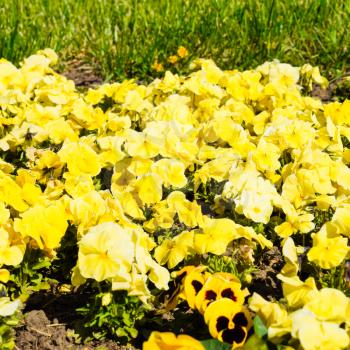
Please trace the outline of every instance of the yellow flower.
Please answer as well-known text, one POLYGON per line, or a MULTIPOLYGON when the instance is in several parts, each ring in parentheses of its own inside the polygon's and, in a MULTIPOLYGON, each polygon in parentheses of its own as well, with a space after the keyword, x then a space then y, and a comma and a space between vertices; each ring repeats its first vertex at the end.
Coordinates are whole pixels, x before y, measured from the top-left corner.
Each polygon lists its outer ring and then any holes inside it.
POLYGON ((291 333, 293 338, 299 339, 302 348, 306 350, 321 350, 325 349, 330 350, 337 350, 346 349, 349 344, 349 337, 345 330, 341 328, 335 323, 319 321, 312 312, 306 309, 300 309, 292 314, 292 328, 291 333))
POLYGON ((152 69, 153 69, 157 72, 162 72, 164 69, 163 65, 156 60, 155 60, 153 64, 152 65, 152 69))
POLYGON ((18 211, 21 212, 25 211, 29 207, 22 198, 22 190, 18 184, 8 175, 0 171, 0 200, 11 206, 18 211))
POLYGON ((81 275, 85 278, 92 278, 98 281, 102 281, 106 279, 118 276, 128 281, 130 268, 134 258, 134 246, 131 234, 116 223, 107 222, 93 227, 83 237, 79 243, 78 265, 81 275))
POLYGON ((4 269, 1 268, 0 271, 0 282, 6 284, 9 280, 10 276, 10 272, 8 270, 4 269))
POLYGON ((331 222, 335 224, 338 230, 338 232, 346 236, 350 237, 350 204, 343 204, 343 205, 337 208, 332 218, 331 222))
POLYGON ((168 268, 171 269, 177 265, 188 255, 191 250, 193 246, 194 233, 191 231, 185 231, 180 234, 172 239, 166 239, 155 249, 154 256, 157 261, 162 265, 167 264, 168 268))
POLYGON ((271 143, 265 142, 263 138, 259 143, 257 148, 253 151, 253 159, 256 165, 257 165, 257 169, 263 172, 265 171, 269 171, 273 172, 280 168, 280 164, 279 159, 281 155, 280 148, 271 143))
POLYGON ((143 350, 205 350, 203 345, 197 340, 187 335, 182 334, 177 336, 170 332, 162 332, 164 333, 153 331, 147 341, 143 343, 143 350))
POLYGON ((161 201, 163 192, 162 191, 162 180, 158 175, 154 174, 147 174, 140 177, 135 184, 135 189, 137 190, 138 196, 143 203, 149 205, 161 201))
POLYGON ((174 191, 170 193, 166 200, 167 200, 168 205, 171 210, 175 210, 178 215, 180 222, 184 224, 189 227, 193 227, 200 226, 203 222, 203 217, 200 205, 195 201, 192 202, 187 200, 185 194, 179 191, 174 191))
POLYGON ((268 338, 276 342, 280 342, 281 338, 286 334, 290 333, 292 324, 290 317, 286 309, 281 305, 275 302, 270 302, 266 300, 257 293, 253 293, 253 295, 249 301, 249 308, 253 311, 257 313, 264 323, 268 328, 268 338))
POLYGON ((176 188, 180 188, 185 187, 187 183, 187 179, 185 175, 185 166, 182 162, 172 159, 165 159, 165 158, 155 162, 152 166, 152 172, 156 173, 162 178, 164 186, 172 186, 176 188))
POLYGON ((330 269, 339 265, 340 265, 347 255, 350 250, 350 247, 348 247, 348 239, 340 236, 336 237, 327 237, 327 225, 324 225, 318 233, 312 234, 313 240, 313 247, 309 251, 307 255, 308 259, 318 265, 322 268, 326 269, 330 269))
POLYGON ((324 288, 320 290, 313 289, 309 296, 309 301, 305 304, 304 308, 311 311, 319 320, 340 323, 349 321, 350 303, 350 298, 346 297, 342 292, 336 289, 332 288, 324 288))
POLYGON ((141 132, 133 131, 135 130, 129 129, 127 136, 127 140, 125 144, 125 148, 128 154, 133 157, 145 158, 146 159, 155 157, 159 153, 159 149, 157 145, 153 142, 151 138, 141 132))
POLYGON ((307 278, 303 283, 297 276, 291 277, 287 277, 280 274, 276 276, 282 281, 283 294, 287 301, 288 302, 288 306, 294 309, 301 307, 307 303, 311 297, 313 291, 317 291, 316 285, 315 281, 313 277, 307 278))
POLYGON ((203 314, 209 305, 216 300, 227 298, 232 300, 239 305, 243 305, 248 292, 245 290, 241 290, 241 286, 240 282, 235 281, 231 281, 225 278, 219 274, 214 274, 208 278, 196 297, 195 304, 196 308, 203 314))
POLYGON ((243 345, 247 337, 248 332, 252 325, 251 317, 249 311, 243 306, 227 298, 222 298, 211 303, 205 311, 204 316, 205 321, 208 325, 211 336, 223 342, 231 344, 233 349, 240 347, 243 345))
POLYGON ((183 281, 183 292, 180 296, 185 299, 190 307, 194 309, 195 307, 195 299, 197 295, 203 286, 206 280, 209 276, 209 273, 203 271, 207 268, 204 266, 198 266, 186 275, 183 281))
POLYGON ((21 219, 15 219, 14 228, 16 231, 20 232, 23 237, 30 237, 34 239, 40 249, 46 248, 50 250, 54 249, 58 247, 61 239, 64 235, 68 226, 66 214, 63 206, 59 203, 53 203, 47 206, 44 206, 40 204, 32 207, 25 212, 21 214, 21 219))
POLYGON ((239 237, 236 230, 236 224, 232 220, 224 218, 220 219, 212 219, 206 218, 203 228, 203 233, 196 233, 194 237, 194 249, 198 254, 211 253, 218 255, 225 253, 228 245, 234 239, 239 237))
POLYGON ((141 209, 142 208, 142 204, 135 193, 131 192, 126 192, 126 191, 117 195, 117 197, 125 213, 133 218, 138 219, 145 219, 143 212, 141 209))
POLYGON ((61 161, 67 164, 68 169, 71 174, 78 176, 84 174, 95 176, 100 173, 101 167, 98 157, 96 153, 90 146, 86 144, 81 142, 75 143, 64 143, 63 148, 57 153, 61 161))
POLYGON ((168 62, 172 64, 176 64, 178 61, 179 57, 177 55, 173 55, 168 57, 168 62))
MULTIPOLYGON (((4 228, 0 227, 0 266, 4 264, 5 265, 12 265, 14 266, 20 264, 23 258, 24 254, 24 245, 20 245, 10 244, 12 243, 10 239, 9 234, 4 228)), ((4 272, 5 276, 4 276, 6 279, 6 272, 4 272)))
POLYGON ((0 202, 0 225, 5 225, 10 217, 10 212, 6 207, 5 203, 4 202, 0 202))
MULTIPOLYGON (((67 207, 67 211, 70 216, 72 223, 78 226, 78 234, 82 234, 86 232, 86 230, 100 222, 105 214, 107 214, 108 210, 107 205, 105 201, 101 196, 101 192, 94 191, 90 191, 85 194, 73 199, 68 199, 67 207)), ((75 188, 79 191, 79 185, 75 188)), ((109 220, 103 220, 106 221, 111 221, 109 220)))
POLYGON ((183 58, 187 57, 189 53, 188 54, 188 50, 183 46, 180 46, 177 51, 177 55, 181 58, 183 58))

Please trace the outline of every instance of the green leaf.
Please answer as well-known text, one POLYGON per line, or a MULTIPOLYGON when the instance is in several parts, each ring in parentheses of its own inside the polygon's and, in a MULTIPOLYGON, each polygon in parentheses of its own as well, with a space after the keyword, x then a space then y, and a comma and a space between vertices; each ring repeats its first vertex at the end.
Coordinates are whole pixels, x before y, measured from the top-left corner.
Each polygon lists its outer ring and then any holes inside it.
POLYGON ((254 331, 256 335, 260 338, 262 338, 268 333, 268 329, 263 322, 259 316, 255 316, 253 323, 254 327, 254 331))
POLYGON ((221 342, 215 339, 208 339, 210 340, 205 340, 201 341, 202 345, 204 346, 206 350, 230 350, 231 346, 229 344, 221 342))
POLYGON ((255 334, 253 334, 248 340, 245 344, 243 348, 245 350, 269 350, 269 348, 267 344, 263 339, 259 338, 259 336, 255 334))

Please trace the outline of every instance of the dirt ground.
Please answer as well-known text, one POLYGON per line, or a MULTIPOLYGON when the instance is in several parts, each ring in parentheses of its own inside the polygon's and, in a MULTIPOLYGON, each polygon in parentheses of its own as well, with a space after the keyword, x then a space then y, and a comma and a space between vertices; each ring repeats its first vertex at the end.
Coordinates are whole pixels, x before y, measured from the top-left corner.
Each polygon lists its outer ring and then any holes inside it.
POLYGON ((136 350, 136 348, 129 346, 120 346, 111 341, 97 341, 87 345, 81 345, 77 344, 74 336, 74 332, 68 328, 66 324, 59 322, 55 317, 51 322, 47 317, 43 310, 32 310, 26 314, 24 322, 17 330, 16 335, 16 350, 90 350, 94 349, 103 350, 136 350))

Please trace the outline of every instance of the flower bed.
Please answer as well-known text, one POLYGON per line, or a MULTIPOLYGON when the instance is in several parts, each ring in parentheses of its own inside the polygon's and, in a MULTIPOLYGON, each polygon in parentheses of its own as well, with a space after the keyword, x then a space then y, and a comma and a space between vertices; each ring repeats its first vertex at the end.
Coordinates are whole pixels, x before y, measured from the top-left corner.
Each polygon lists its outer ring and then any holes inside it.
MULTIPOLYGON (((0 277, 4 296, 0 308, 3 349, 14 346, 9 329, 19 318, 18 306, 39 291, 54 287, 57 294, 81 294, 88 302, 76 311, 81 317, 82 339, 114 339, 119 342, 144 342, 144 349, 221 349, 229 348, 264 349, 274 344, 285 349, 345 349, 349 346, 350 316, 349 288, 350 176, 350 101, 325 104, 307 95, 313 83, 327 85, 317 68, 306 65, 299 68, 273 61, 248 71, 222 71, 212 61, 201 59, 193 62, 193 73, 185 77, 166 72, 163 78, 143 86, 132 80, 105 85, 79 93, 72 82, 50 68, 58 59, 52 50, 46 49, 26 59, 19 69, 4 60, 0 60, 0 116, 1 120, 0 207, 1 262, 0 277), (161 314, 185 309, 194 317, 200 317, 204 326, 191 334, 199 339, 167 332, 152 332, 161 314), (276 283, 268 294, 260 293, 256 281, 264 254, 274 249, 284 258, 280 267, 267 272, 276 283)), ((182 323, 182 332, 192 333, 190 324, 182 323)))

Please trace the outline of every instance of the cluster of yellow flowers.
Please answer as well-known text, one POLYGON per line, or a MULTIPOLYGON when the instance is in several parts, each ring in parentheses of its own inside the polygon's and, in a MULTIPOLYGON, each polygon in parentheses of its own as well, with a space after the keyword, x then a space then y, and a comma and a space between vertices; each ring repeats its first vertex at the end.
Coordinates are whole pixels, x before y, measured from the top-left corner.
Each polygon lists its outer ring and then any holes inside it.
MULTIPOLYGON (((132 80, 104 85, 80 94, 73 83, 49 67, 57 62, 57 55, 47 48, 24 60, 19 69, 4 59, 0 60, 0 265, 0 281, 6 283, 10 277, 8 267, 20 264, 27 249, 40 249, 52 258, 69 226, 77 229, 79 251, 77 265, 73 270, 72 283, 79 286, 87 279, 110 281, 113 290, 123 289, 147 302, 151 296, 149 280, 159 289, 167 289, 171 274, 163 265, 173 269, 191 254, 224 254, 232 242, 243 238, 264 249, 275 245, 283 247, 286 264, 280 275, 289 313, 276 303, 264 301, 255 294, 249 306, 269 324, 269 337, 274 340, 287 333, 299 340, 305 349, 344 349, 349 342, 349 323, 345 329, 339 326, 350 319, 349 299, 332 289, 317 289, 313 277, 301 282, 299 261, 301 257, 320 269, 333 269, 349 260, 350 204, 350 101, 324 104, 318 99, 303 95, 299 80, 326 85, 317 68, 308 65, 298 68, 274 60, 249 71, 222 71, 210 60, 199 59, 192 64, 194 72, 184 78, 168 72, 148 85, 141 85, 132 80), (205 212, 203 203, 195 196, 213 182, 223 185, 221 191, 214 193, 209 213, 205 212), (272 225, 275 237, 253 229, 255 225, 272 225), (300 326, 308 321, 316 338, 313 343, 300 326), (301 235, 305 238, 303 245, 294 239, 301 235), (339 312, 331 309, 339 299, 339 312), (319 218, 329 215, 319 226, 319 218), (233 217, 244 218, 238 224, 233 217)), ((195 295, 185 289, 186 301, 201 312, 224 316, 232 323, 238 303, 217 300, 208 306, 201 292, 195 295), (230 314, 220 315, 226 308, 230 314)), ((221 287, 240 283, 218 275, 206 276, 205 272, 196 271, 204 278, 201 289, 212 288, 216 294, 221 287)), ((228 321, 220 323, 220 330, 212 324, 209 315, 206 319, 213 336, 223 340, 228 321)), ((237 298, 245 297, 236 287, 237 298)), ((246 339, 248 323, 243 333, 246 339)))
MULTIPOLYGON (((175 65, 182 59, 186 58, 189 54, 188 50, 183 46, 180 46, 177 50, 176 54, 170 55, 167 60, 167 62, 173 65, 175 65)), ((164 71, 164 66, 163 64, 158 62, 158 57, 153 63, 151 68, 157 72, 161 72, 164 71)))
POLYGON ((186 300, 189 306, 193 309, 197 309, 203 316, 212 337, 221 341, 231 344, 233 349, 242 346, 246 340, 248 332, 252 324, 250 313, 244 305, 245 299, 249 292, 241 289, 241 284, 238 278, 229 273, 219 272, 211 274, 205 270, 206 266, 187 266, 177 273, 177 279, 181 278, 181 287, 179 291, 178 297, 186 300))

